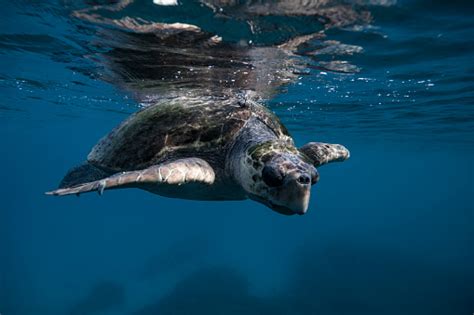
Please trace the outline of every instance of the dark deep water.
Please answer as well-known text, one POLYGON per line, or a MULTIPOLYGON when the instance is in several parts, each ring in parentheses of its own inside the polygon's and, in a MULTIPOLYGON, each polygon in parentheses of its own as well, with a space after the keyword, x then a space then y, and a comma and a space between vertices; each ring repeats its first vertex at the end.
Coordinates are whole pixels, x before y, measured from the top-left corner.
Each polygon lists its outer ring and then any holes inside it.
MULTIPOLYGON (((81 162, 98 139, 140 106, 131 95, 104 78, 107 69, 95 54, 108 51, 108 43, 99 40, 104 27, 71 18, 71 12, 86 5, 61 1, 2 1, 0 17, 0 163, 3 167, 0 183, 0 315, 59 314, 415 314, 472 314, 474 310, 474 54, 474 10, 470 1, 427 1, 419 0, 368 6, 374 20, 367 26, 334 27, 326 31, 327 39, 353 46, 351 54, 316 43, 304 57, 308 65, 301 75, 267 103, 288 127, 298 145, 314 140, 345 144, 351 151, 351 160, 321 168, 321 181, 314 187, 310 208, 306 216, 282 216, 252 201, 230 202, 198 202, 164 198, 138 190, 124 190, 65 198, 48 197, 42 193, 54 187, 69 167, 81 162), (343 69, 327 66, 333 60, 348 61, 343 69)), ((183 21, 221 35, 224 41, 235 42, 241 38, 263 45, 281 42, 295 33, 304 34, 320 30, 322 26, 305 18, 264 21, 262 33, 251 33, 240 20, 213 18, 210 9, 184 1, 177 7, 157 7, 149 1, 138 1, 126 13, 166 22, 183 21), (280 23, 287 26, 276 33, 268 26, 280 23)))

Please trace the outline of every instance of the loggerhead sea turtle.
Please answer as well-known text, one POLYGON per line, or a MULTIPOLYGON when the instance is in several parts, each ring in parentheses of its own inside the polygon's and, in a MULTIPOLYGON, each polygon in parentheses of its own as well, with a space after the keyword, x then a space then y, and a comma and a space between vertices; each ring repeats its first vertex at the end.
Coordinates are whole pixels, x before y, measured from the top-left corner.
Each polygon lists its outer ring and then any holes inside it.
POLYGON ((97 191, 102 194, 105 189, 128 188, 139 188, 167 197, 201 200, 239 200, 250 198, 266 205, 277 212, 288 215, 306 213, 308 206, 311 186, 317 182, 319 177, 316 167, 334 161, 343 161, 349 157, 349 151, 341 145, 311 142, 297 149, 287 130, 275 115, 263 106, 251 100, 241 101, 210 96, 206 99, 201 98, 193 99, 179 97, 157 105, 148 107, 132 115, 96 144, 88 156, 86 163, 71 170, 62 181, 59 189, 46 193, 52 195, 66 195, 97 191))
POLYGON ((104 29, 103 34, 113 39, 112 46, 101 58, 114 75, 110 81, 133 93, 140 102, 149 106, 131 116, 100 141, 91 151, 85 163, 70 170, 60 184, 60 188, 46 194, 65 195, 97 191, 102 194, 105 189, 140 188, 166 197, 200 200, 240 200, 251 198, 282 214, 303 214, 307 211, 311 186, 320 179, 316 168, 332 161, 343 161, 349 157, 349 151, 341 145, 311 142, 297 149, 287 130, 273 113, 259 102, 271 98, 284 85, 297 79, 300 65, 294 53, 299 46, 320 35, 307 35, 292 38, 282 45, 264 46, 235 45, 223 42, 221 38, 192 25, 176 23, 171 24, 148 22, 127 17, 113 20, 98 14, 98 9, 121 10, 131 1, 123 0, 115 6, 100 6, 74 12, 76 17, 93 23, 116 26, 120 29, 104 29), (243 92, 247 97, 235 97, 243 92))

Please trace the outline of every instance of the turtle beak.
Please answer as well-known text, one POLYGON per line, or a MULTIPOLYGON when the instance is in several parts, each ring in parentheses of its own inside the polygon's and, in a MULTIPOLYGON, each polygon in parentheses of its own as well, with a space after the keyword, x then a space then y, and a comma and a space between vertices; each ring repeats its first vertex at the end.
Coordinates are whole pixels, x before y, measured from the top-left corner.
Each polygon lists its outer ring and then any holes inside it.
POLYGON ((289 215, 297 214, 301 215, 305 214, 308 210, 309 201, 311 193, 311 188, 312 180, 311 176, 304 174, 296 174, 286 177, 283 185, 276 190, 271 199, 263 202, 271 209, 279 213, 289 215))
POLYGON ((279 190, 271 202, 272 204, 272 209, 279 212, 284 208, 288 212, 292 214, 297 214, 302 215, 306 213, 308 208, 310 197, 310 191, 312 183, 312 179, 310 175, 306 174, 292 174, 291 176, 287 176, 283 185, 279 190))
POLYGON ((265 205, 276 212, 285 215, 293 215, 296 213, 287 207, 276 204, 269 200, 265 200, 265 199, 254 194, 248 194, 249 198, 265 205))
POLYGON ((302 215, 307 212, 310 198, 310 192, 311 186, 315 180, 315 176, 304 173, 297 172, 286 176, 281 186, 271 188, 269 195, 265 198, 255 194, 249 194, 248 196, 253 200, 260 202, 278 213, 286 215, 292 215, 297 214, 302 215))

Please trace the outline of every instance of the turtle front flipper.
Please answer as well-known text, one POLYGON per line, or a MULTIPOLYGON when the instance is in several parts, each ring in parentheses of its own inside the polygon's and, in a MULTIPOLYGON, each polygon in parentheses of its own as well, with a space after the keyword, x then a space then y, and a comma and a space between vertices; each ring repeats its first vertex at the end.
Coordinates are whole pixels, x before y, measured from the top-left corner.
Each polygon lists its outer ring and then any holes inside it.
POLYGON ((310 142, 299 148, 299 151, 309 158, 313 164, 313 165, 317 167, 331 162, 347 160, 350 156, 349 150, 343 146, 339 144, 332 144, 316 142, 310 142))
POLYGON ((100 180, 85 183, 65 188, 61 188, 45 194, 60 196, 74 194, 78 195, 82 193, 97 191, 102 194, 105 189, 112 189, 137 187, 144 188, 155 185, 179 185, 189 183, 201 183, 209 185, 213 184, 215 179, 215 173, 211 166, 204 160, 197 158, 186 158, 164 163, 140 170, 118 173, 100 180))

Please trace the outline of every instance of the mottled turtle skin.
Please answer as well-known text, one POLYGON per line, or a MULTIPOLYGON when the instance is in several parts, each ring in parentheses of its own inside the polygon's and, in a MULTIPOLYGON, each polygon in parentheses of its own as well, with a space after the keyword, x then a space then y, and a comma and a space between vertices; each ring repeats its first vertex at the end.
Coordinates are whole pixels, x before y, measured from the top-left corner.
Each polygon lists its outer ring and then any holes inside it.
POLYGON ((211 96, 204 98, 180 97, 158 103, 135 113, 100 140, 90 153, 85 164, 71 170, 64 178, 59 189, 47 194, 60 195, 77 194, 93 191, 101 193, 106 189, 121 188, 140 188, 166 197, 200 200, 238 200, 250 198, 264 204, 282 214, 304 214, 308 207, 311 186, 318 181, 319 176, 315 167, 333 161, 340 161, 349 158, 349 152, 343 146, 312 142, 298 149, 284 126, 276 116, 264 106, 253 101, 211 96))

